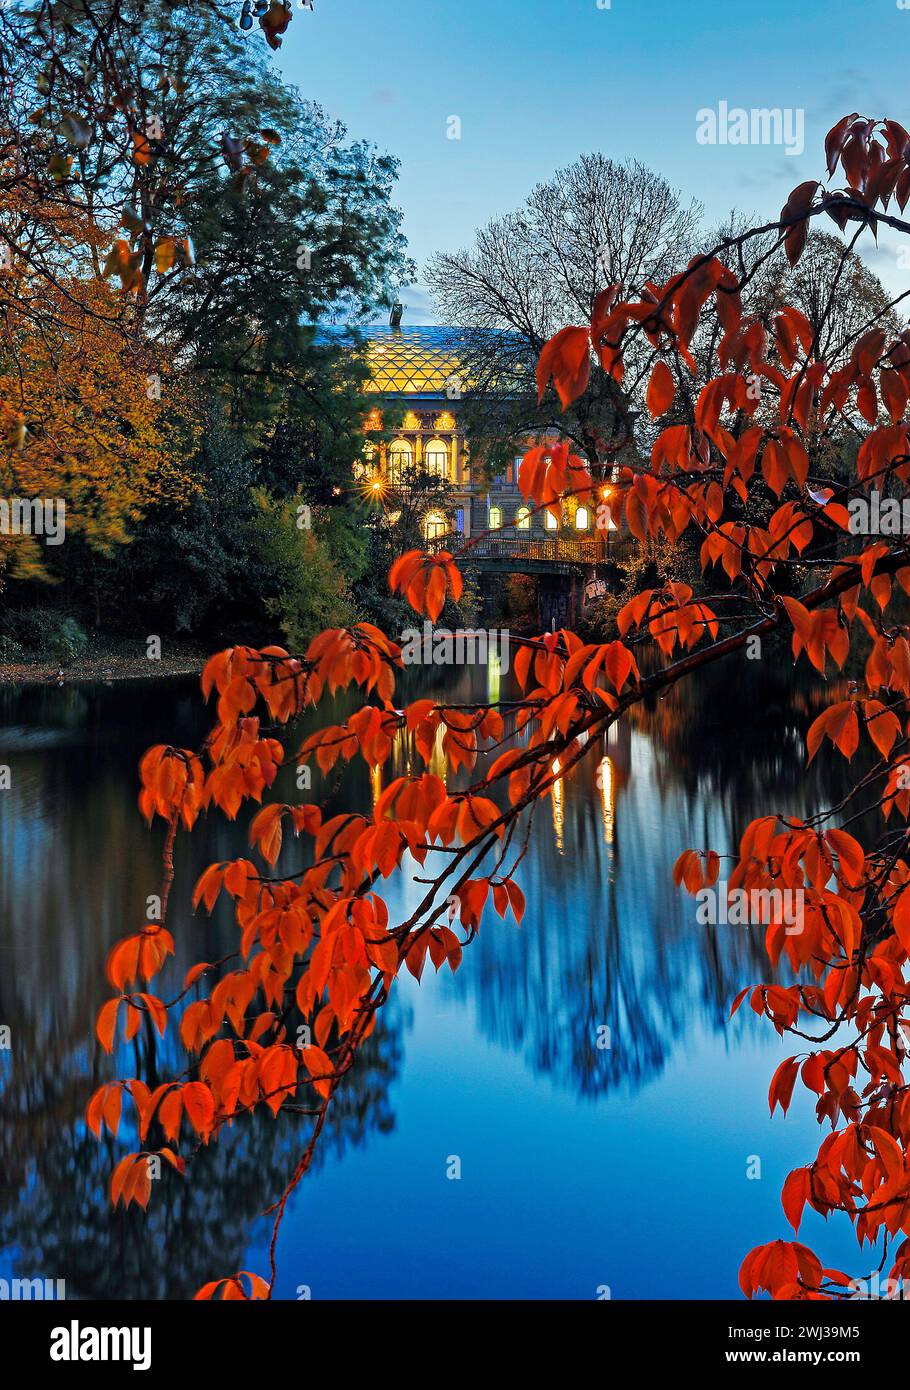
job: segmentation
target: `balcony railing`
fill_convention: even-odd
[[[599,533],[585,537],[522,535],[506,531],[497,535],[487,535],[468,542],[461,533],[450,533],[427,542],[427,549],[434,550],[446,549],[457,553],[466,544],[465,560],[497,559],[557,563],[586,563],[603,562],[623,548],[622,538],[612,533],[609,540],[605,534]]]

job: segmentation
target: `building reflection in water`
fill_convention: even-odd
[[[557,775],[551,786],[553,825],[557,852],[561,855],[564,853],[564,824],[565,820],[564,801],[564,779]],[[552,763],[551,772],[555,775],[560,773],[560,765],[558,757]]]
[[[487,701],[491,706],[498,705],[501,699],[501,684],[502,678],[501,661],[498,647],[491,641],[487,649]]]
[[[604,841],[608,846],[613,844],[615,821],[615,785],[613,764],[609,755],[605,755],[601,760],[598,766],[598,786],[600,791],[604,834]]]
[[[144,919],[145,898],[157,890],[161,836],[145,827],[136,810],[136,762],[148,743],[198,746],[208,725],[192,682],[186,687],[26,691],[0,690],[0,761],[12,767],[12,786],[0,799],[0,1022],[10,1027],[13,1044],[0,1069],[0,1240],[23,1272],[66,1278],[71,1296],[183,1297],[216,1270],[236,1269],[261,1213],[299,1149],[300,1129],[290,1121],[242,1128],[198,1157],[191,1182],[172,1181],[146,1217],[108,1210],[103,1188],[121,1146],[87,1136],[82,1115],[87,1097],[100,1082],[149,1067],[170,1076],[176,1060],[165,1042],[156,1056],[132,1046],[112,1061],[98,1051],[90,1035],[91,1020],[108,993],[103,964],[111,944]],[[455,976],[440,974],[438,988],[465,1010],[465,1027],[523,1057],[530,1087],[540,1075],[578,1096],[603,1097],[616,1088],[637,1091],[698,1029],[726,1037],[728,1003],[742,983],[768,975],[759,933],[695,925],[693,904],[672,886],[671,865],[683,847],[735,847],[746,821],[772,807],[799,816],[838,799],[843,786],[835,760],[804,769],[802,738],[831,691],[782,689],[769,662],[739,687],[736,725],[731,725],[726,685],[682,687],[611,729],[606,744],[552,785],[552,826],[540,820],[517,875],[528,901],[521,929],[491,916]],[[245,825],[213,818],[180,840],[173,896],[178,975],[198,959],[216,960],[236,946],[236,927],[223,904],[211,919],[188,911],[193,884],[204,864],[248,853]],[[395,1126],[388,1090],[399,1074],[408,1015],[397,1001],[344,1088],[323,1158]],[[326,800],[325,815],[373,805],[385,780],[422,767],[409,737],[399,737],[383,772],[371,774],[359,757],[324,780],[315,770],[312,800]],[[431,695],[459,704],[498,688],[511,699],[510,676],[487,671],[435,671],[400,699]],[[416,885],[397,874],[381,887],[393,915],[412,901]],[[278,800],[298,801],[293,765],[274,788]],[[592,1042],[605,1021],[611,1029],[612,1049],[601,1053]],[[296,868],[301,845],[289,837],[281,867]],[[340,698],[322,718],[341,723],[349,707]],[[441,739],[434,748],[431,771],[444,775]],[[302,740],[317,724],[309,713],[293,736]],[[463,788],[478,775],[461,770],[449,786]],[[458,1057],[446,1056],[439,1065],[457,1069]]]

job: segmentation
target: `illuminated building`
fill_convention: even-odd
[[[463,395],[471,388],[461,364],[466,345],[466,333],[454,328],[400,325],[400,316],[394,314],[391,326],[359,329],[370,372],[366,392],[377,397],[377,405],[367,418],[366,431],[385,432],[381,441],[367,450],[367,486],[380,476],[382,497],[400,485],[410,469],[421,469],[448,482],[451,489],[449,521],[437,507],[429,509],[423,523],[426,539],[441,541],[453,525],[454,541],[484,533],[501,540],[504,547],[527,547],[557,537],[594,545],[597,534],[595,519],[596,500],[566,498],[562,522],[534,513],[518,489],[519,452],[500,476],[475,480],[465,433],[459,422]]]

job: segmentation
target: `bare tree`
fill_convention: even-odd
[[[637,161],[618,163],[601,154],[586,155],[534,189],[521,209],[493,221],[477,233],[473,249],[436,255],[426,270],[429,287],[446,319],[463,326],[512,331],[537,352],[549,336],[570,321],[589,321],[596,293],[612,284],[620,284],[622,297],[634,295],[647,280],[663,281],[696,247],[701,208],[695,201],[685,207],[667,181]]]
[[[622,386],[607,376],[566,414],[556,411],[553,397],[538,407],[532,367],[545,341],[566,324],[589,322],[596,295],[609,286],[618,286],[618,299],[634,299],[648,283],[661,288],[689,260],[722,238],[736,243],[745,314],[760,319],[773,337],[774,319],[786,303],[801,309],[818,336],[813,357],[834,369],[849,359],[858,334],[878,322],[894,335],[901,326],[878,279],[848,244],[823,231],[811,231],[800,263],[792,269],[775,233],[737,240],[747,223],[737,210],[710,237],[701,223],[702,207],[694,201],[687,205],[665,179],[638,162],[618,163],[601,154],[590,154],[536,186],[521,208],[480,228],[470,249],[436,255],[427,268],[427,281],[445,319],[465,329],[465,357],[472,393],[464,417],[474,451],[497,469],[527,435],[556,431],[569,437],[591,462],[609,467],[626,447],[647,451],[656,432],[645,411],[644,396],[655,352],[644,338],[626,356]],[[691,346],[696,367],[680,391],[679,410],[691,409],[706,381],[723,329],[715,313],[708,312]],[[841,421],[835,447],[839,447],[847,427]]]
[[[773,232],[754,238],[740,248],[739,272],[745,279],[742,296],[745,314],[760,317],[768,329],[784,305],[792,305],[806,316],[816,336],[815,357],[835,369],[848,361],[857,336],[876,324],[896,336],[905,325],[880,280],[853,248],[855,237],[846,243],[829,232],[818,229],[809,231],[804,252],[793,268]],[[703,240],[702,252],[725,238],[736,237],[750,225],[750,219],[735,211]]]
[[[638,161],[618,163],[598,153],[586,155],[535,188],[520,209],[492,221],[477,232],[473,248],[437,255],[427,267],[426,280],[445,319],[465,329],[466,374],[478,407],[469,402],[464,417],[473,448],[495,467],[508,458],[521,438],[555,429],[571,437],[592,461],[608,457],[618,441],[631,439],[629,399],[609,377],[603,377],[603,390],[591,392],[568,417],[553,418],[552,400],[537,408],[532,366],[548,337],[568,323],[589,321],[597,293],[618,283],[621,297],[634,297],[648,280],[660,284],[697,249],[701,208],[695,201],[684,207],[672,185]]]

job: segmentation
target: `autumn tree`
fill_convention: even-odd
[[[59,505],[69,539],[105,556],[129,540],[135,526],[156,502],[186,500],[193,488],[181,455],[193,436],[176,400],[167,415],[153,386],[161,363],[150,350],[141,351],[118,330],[123,306],[103,279],[83,282],[62,271],[58,282],[35,274],[26,261],[16,259],[0,277],[0,421],[0,490],[6,498],[45,499]],[[48,560],[40,536],[7,529],[0,539],[0,567],[12,578],[49,578]],[[86,243],[93,231],[69,224],[55,227],[62,241]]]
[[[804,1208],[846,1215],[898,1279],[904,1276],[910,1227],[910,1104],[903,1075],[910,943],[910,876],[904,824],[910,811],[905,704],[910,693],[908,630],[895,608],[895,585],[910,592],[910,558],[903,535],[852,536],[849,506],[910,475],[905,409],[910,397],[910,330],[894,336],[876,322],[855,333],[848,361],[832,370],[818,354],[819,330],[794,306],[783,307],[770,329],[743,309],[737,250],[767,226],[738,234],[630,298],[614,284],[597,297],[590,320],[561,328],[544,346],[537,371],[541,398],[553,383],[566,406],[582,397],[596,373],[621,381],[629,342],[652,358],[647,400],[654,419],[665,416],[695,364],[690,347],[705,315],[721,316],[716,374],[700,391],[690,420],[662,429],[646,462],[626,469],[621,483],[625,520],[635,535],[678,541],[691,527],[699,534],[708,594],[676,581],[637,593],[619,615],[620,640],[589,645],[567,630],[520,641],[514,657],[519,741],[507,741],[499,704],[454,707],[433,699],[395,702],[400,649],[376,628],[357,624],[319,635],[301,655],[236,646],[214,655],[202,675],[203,696],[216,704],[213,731],[200,751],[157,745],[142,759],[140,810],[165,824],[163,922],[149,923],[114,947],[107,966],[114,993],[98,1015],[97,1035],[108,1051],[143,1027],[179,1031],[189,1068],[149,1089],[140,1076],[103,1084],[88,1105],[90,1127],[118,1131],[124,1098],[133,1103],[140,1147],[122,1156],[111,1178],[112,1202],[148,1204],[150,1155],[185,1173],[184,1151],[258,1109],[307,1111],[312,1133],[276,1200],[269,1271],[214,1271],[196,1297],[268,1298],[274,1285],[280,1225],[289,1197],[309,1168],[331,1106],[402,969],[459,968],[486,912],[521,919],[526,907],[519,881],[524,838],[539,798],[593,755],[600,734],[637,704],[779,631],[817,672],[842,669],[854,650],[866,659],[861,680],[835,696],[808,731],[807,757],[853,756],[863,739],[874,763],[844,800],[801,820],[776,807],[744,827],[738,846],[681,846],[675,878],[692,893],[724,883],[758,893],[770,965],[785,963],[791,983],[747,984],[736,1000],[795,1043],[771,1080],[770,1107],[789,1107],[798,1081],[830,1130],[817,1153],[784,1184],[783,1211],[797,1233]],[[800,184],[772,225],[792,265],[798,264],[814,219],[910,231],[888,205],[910,198],[910,137],[900,123],[853,117],[840,121],[827,140],[827,180]],[[169,901],[175,837],[205,813],[236,817],[247,802],[263,803],[250,820],[251,858],[211,864],[197,884],[194,902],[209,912],[226,895],[237,918],[238,955],[194,967],[176,992],[153,985],[174,949]],[[313,795],[289,805],[265,799],[282,763],[316,764],[322,773],[359,758],[380,776],[396,738],[413,748],[414,770],[383,785],[371,813],[327,814]],[[775,1239],[745,1256],[741,1286],[784,1298],[843,1298],[850,1280],[797,1241]],[[529,451],[519,472],[523,494],[541,508],[592,492],[600,459],[574,454],[567,443]],[[453,556],[412,550],[391,565],[389,586],[432,623],[463,587]],[[834,416],[867,423],[852,478],[830,482],[817,465],[816,441]],[[342,723],[321,726],[300,745],[276,738],[277,729],[340,688],[362,692],[363,704]],[[390,920],[381,883],[404,868],[406,857],[421,866],[422,896],[406,920]],[[768,525],[753,525],[727,513],[757,489],[775,499]],[[759,374],[779,403],[774,419],[758,426],[746,381]],[[447,770],[468,773],[456,791],[428,768],[441,746]],[[779,906],[784,890],[801,896],[798,932]],[[879,830],[861,841],[858,811],[877,815]]]
[[[35,313],[34,294],[43,295],[42,321],[54,338],[55,392],[45,380],[44,401],[68,399],[65,377],[78,378],[85,347],[68,314],[53,311],[76,297],[111,345],[93,357],[145,364],[143,371],[92,397],[124,412],[123,434],[144,450],[144,466],[131,477],[131,448],[125,448],[111,479],[102,479],[106,455],[71,461],[72,535],[101,534],[74,510],[87,498],[125,492],[123,516],[109,519],[108,540],[132,541],[129,555],[74,545],[43,559],[69,596],[93,592],[94,606],[166,632],[203,628],[214,635],[239,619],[262,637],[281,570],[262,532],[257,494],[266,489],[277,511],[302,489],[304,502],[333,508],[332,532],[348,527],[348,552],[358,549],[358,500],[350,487],[352,464],[363,454],[366,368],[359,355],[317,340],[312,325],[325,318],[356,321],[372,314],[412,273],[392,196],[398,164],[365,142],[348,140],[344,127],[282,83],[268,65],[262,36],[280,39],[291,13],[284,5],[258,7],[246,26],[240,5],[173,3],[150,8],[68,1],[0,14],[7,78],[0,91],[7,178],[0,188],[0,245],[14,272],[3,283],[21,320]],[[34,442],[42,429],[34,394],[18,402],[24,475],[51,492],[54,479]],[[161,419],[167,447],[135,432],[128,411]],[[165,477],[177,458],[184,489],[149,484],[156,469]],[[221,421],[234,438],[224,450],[211,448],[212,422],[222,443]],[[130,486],[144,497],[140,530]],[[83,238],[63,234],[64,227],[79,223]],[[231,505],[225,505],[227,456]]]
[[[408,270],[398,212],[389,201],[398,165],[363,142],[346,143],[344,127],[282,83],[236,27],[236,5],[170,3],[147,11],[112,0],[89,7],[77,0],[55,0],[23,13],[3,11],[0,26],[8,51],[1,124],[6,138],[7,187],[50,209],[80,212],[107,237],[105,255],[94,249],[89,264],[133,300],[133,329],[166,344],[178,364],[189,347],[194,367],[219,365],[248,375],[247,388],[273,359],[290,370],[303,339],[286,340],[291,331],[331,310],[342,317],[370,313],[383,294],[389,299]],[[2,229],[10,249],[52,280],[58,275],[59,251],[53,240],[35,240],[28,218]]]
[[[275,1200],[269,1274],[215,1269],[196,1297],[267,1298],[274,1286],[281,1221],[291,1194],[308,1171],[331,1109],[402,969],[459,968],[487,910],[521,919],[526,907],[519,881],[525,836],[540,798],[592,756],[601,734],[630,708],[773,633],[786,633],[795,657],[822,672],[860,654],[863,678],[836,697],[808,731],[808,757],[853,756],[863,738],[876,760],[843,801],[800,820],[775,807],[744,828],[725,882],[761,893],[770,965],[785,960],[794,983],[747,984],[737,999],[795,1042],[771,1081],[770,1108],[789,1108],[798,1081],[831,1129],[815,1157],[788,1177],[782,1207],[797,1235],[804,1208],[845,1215],[898,1279],[905,1275],[910,1224],[910,1110],[903,1076],[910,946],[910,875],[904,827],[910,808],[905,704],[910,693],[910,647],[894,589],[910,590],[910,558],[902,533],[855,538],[850,507],[909,479],[910,331],[891,332],[884,309],[848,332],[835,365],[822,346],[850,246],[844,247],[818,320],[785,303],[768,323],[748,308],[743,253],[760,236],[798,265],[814,220],[829,216],[849,241],[882,225],[910,232],[902,213],[910,195],[910,136],[901,124],[848,115],[828,134],[826,180],[801,183],[772,222],[727,234],[680,265],[647,264],[640,284],[616,277],[570,308],[571,323],[546,323],[537,366],[539,399],[565,439],[528,451],[519,473],[523,493],[538,508],[558,509],[565,495],[590,496],[616,458],[615,437],[595,428],[574,432],[556,409],[584,418],[587,393],[627,391],[626,369],[646,370],[645,407],[662,428],[620,477],[624,521],[635,536],[674,544],[695,533],[706,578],[699,593],[675,578],[637,593],[620,611],[618,641],[587,644],[567,630],[519,642],[513,669],[523,698],[511,706],[522,740],[507,741],[499,702],[467,709],[431,699],[395,702],[401,650],[376,627],[359,622],[321,632],[298,657],[279,647],[231,646],[209,660],[201,684],[216,720],[203,748],[151,747],[141,763],[141,813],[164,824],[160,918],[140,926],[112,949],[106,968],[113,992],[96,1021],[101,1046],[172,1031],[188,1055],[167,1079],[128,1077],[103,1083],[88,1105],[88,1127],[118,1133],[126,1097],[137,1144],[111,1173],[112,1203],[148,1205],[153,1160],[185,1176],[188,1155],[255,1111],[304,1113],[312,1131]],[[16,209],[40,200],[45,215],[21,219],[4,233],[12,258],[65,297],[72,281],[113,283],[132,309],[123,325],[104,292],[81,297],[72,333],[121,325],[139,346],[151,323],[175,323],[164,310],[195,259],[184,207],[169,184],[156,107],[183,94],[167,70],[149,88],[135,66],[137,18],[125,5],[38,0],[24,28],[18,12],[2,11],[4,93],[27,94],[3,122],[2,193]],[[174,843],[203,813],[234,818],[252,802],[251,857],[210,865],[197,884],[194,903],[208,911],[225,895],[237,919],[237,951],[225,960],[198,963],[175,990],[157,983],[174,951]],[[285,761],[326,774],[358,757],[380,778],[395,739],[409,741],[415,769],[381,788],[371,813],[331,814],[312,795],[290,804],[265,799]],[[785,1298],[841,1298],[849,1281],[798,1241],[776,1239],[749,1252],[740,1271],[743,1290]],[[452,554],[411,549],[390,566],[389,587],[430,623],[463,594],[462,572]],[[261,188],[279,143],[259,120],[228,134],[221,152],[237,190]],[[112,237],[103,257],[92,229],[86,236],[88,270],[60,264],[59,243],[34,231],[75,215]],[[726,846],[681,847],[675,878],[690,891],[717,887]],[[342,689],[358,691],[364,703],[343,721],[294,739],[294,718]],[[391,921],[381,887],[408,859],[420,864],[423,895],[406,920]],[[818,440],[840,421],[862,434],[852,473],[832,476]],[[696,347],[716,317],[713,375],[692,394]],[[288,5],[271,1],[257,17],[265,39],[275,46],[292,18]],[[773,892],[801,894],[800,931],[790,932]],[[254,351],[270,337],[249,304],[242,326]],[[755,493],[771,501],[768,519],[756,525],[742,509]],[[40,365],[56,368],[53,336],[33,347]],[[859,829],[858,810],[881,816],[876,833]],[[428,768],[441,756],[459,788]],[[209,3],[198,9],[229,19],[236,8]],[[240,26],[255,28],[254,6],[243,3]],[[42,67],[36,104],[29,78],[35,63]],[[762,410],[748,384],[763,382]]]

